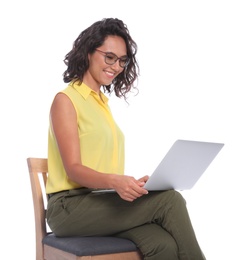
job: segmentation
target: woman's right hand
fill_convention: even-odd
[[[133,177],[125,175],[114,175],[114,182],[113,187],[122,199],[126,200],[127,201],[132,202],[136,199],[144,195],[148,194],[148,191],[144,188],[142,187],[145,185],[145,181],[143,180],[147,180],[146,176],[137,180]]]

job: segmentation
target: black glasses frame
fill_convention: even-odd
[[[97,51],[103,55],[104,55],[105,61],[106,64],[111,65],[115,64],[119,59],[119,63],[120,67],[125,68],[129,63],[130,59],[126,56],[120,57],[120,58],[115,54],[112,52],[105,52],[98,49],[95,50]]]

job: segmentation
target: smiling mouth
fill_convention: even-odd
[[[115,75],[115,73],[107,71],[105,71],[105,74],[111,78],[113,78]]]

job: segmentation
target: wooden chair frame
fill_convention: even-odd
[[[35,223],[36,245],[36,260],[143,260],[141,253],[137,250],[129,252],[124,252],[103,254],[99,255],[79,256],[56,248],[47,244],[43,243],[43,239],[48,235],[47,229],[46,216],[45,218],[46,207],[44,201],[47,199],[41,184],[42,180],[43,182],[44,188],[46,184],[48,171],[47,160],[46,158],[27,158],[27,162],[29,171],[32,193],[34,207]]]

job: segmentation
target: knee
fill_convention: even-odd
[[[186,205],[186,201],[180,192],[179,192],[175,190],[170,190],[166,192],[169,192],[170,195],[172,200],[174,201],[174,203],[178,204],[182,204]]]
[[[167,254],[168,255],[166,259],[165,257],[164,259],[179,260],[178,247],[176,244],[176,242],[173,243],[175,244],[171,244],[168,249]]]
[[[178,247],[175,240],[172,237],[171,239],[167,239],[167,243],[161,243],[161,250],[165,256],[166,256],[168,257],[164,259],[178,259]]]
[[[162,240],[157,242],[159,243],[154,243],[154,244],[151,248],[151,250],[147,252],[148,253],[144,255],[145,257],[144,259],[150,260],[159,259],[163,259],[178,260],[178,248],[176,243],[174,239],[172,238],[166,240],[162,241]]]

